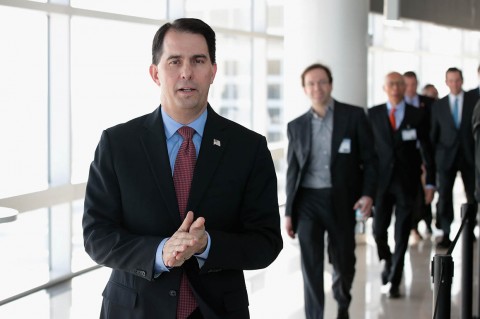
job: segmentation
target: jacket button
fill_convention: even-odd
[[[171,297],[175,297],[177,294],[178,293],[174,290],[170,290],[169,293],[169,294]]]

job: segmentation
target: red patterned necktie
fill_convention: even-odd
[[[196,152],[192,137],[196,130],[187,126],[182,126],[177,132],[183,137],[183,141],[178,152],[175,163],[173,177],[180,215],[182,220],[185,218],[187,205],[196,159]],[[177,319],[186,319],[197,307],[197,303],[194,297],[185,272],[183,272],[180,285],[180,290],[177,308]]]

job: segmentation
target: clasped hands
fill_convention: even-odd
[[[194,220],[194,212],[189,211],[178,230],[167,240],[163,249],[162,256],[165,266],[169,267],[169,268],[182,266],[181,265],[195,254],[201,254],[206,248],[208,239],[207,238],[207,234],[205,230],[205,220],[202,216]]]

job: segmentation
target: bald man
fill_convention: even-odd
[[[404,258],[408,245],[408,241],[411,225],[413,205],[421,175],[421,164],[424,163],[426,170],[426,182],[429,187],[425,192],[425,202],[430,203],[433,197],[434,189],[435,170],[432,158],[432,151],[428,136],[428,129],[423,125],[426,116],[424,111],[406,103],[404,99],[406,85],[403,76],[397,72],[391,72],[385,77],[384,90],[388,99],[386,103],[369,108],[368,113],[374,136],[374,141],[379,163],[378,168],[378,186],[375,198],[375,210],[373,224],[373,231],[378,251],[379,259],[385,261],[384,268],[381,275],[383,285],[390,283],[389,298],[397,298],[401,296],[399,289],[402,277],[404,265]],[[388,244],[388,230],[393,213],[395,213],[395,246],[392,253]]]

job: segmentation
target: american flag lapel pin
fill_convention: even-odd
[[[220,140],[214,139],[213,140],[213,145],[220,147],[221,145],[221,144]]]

